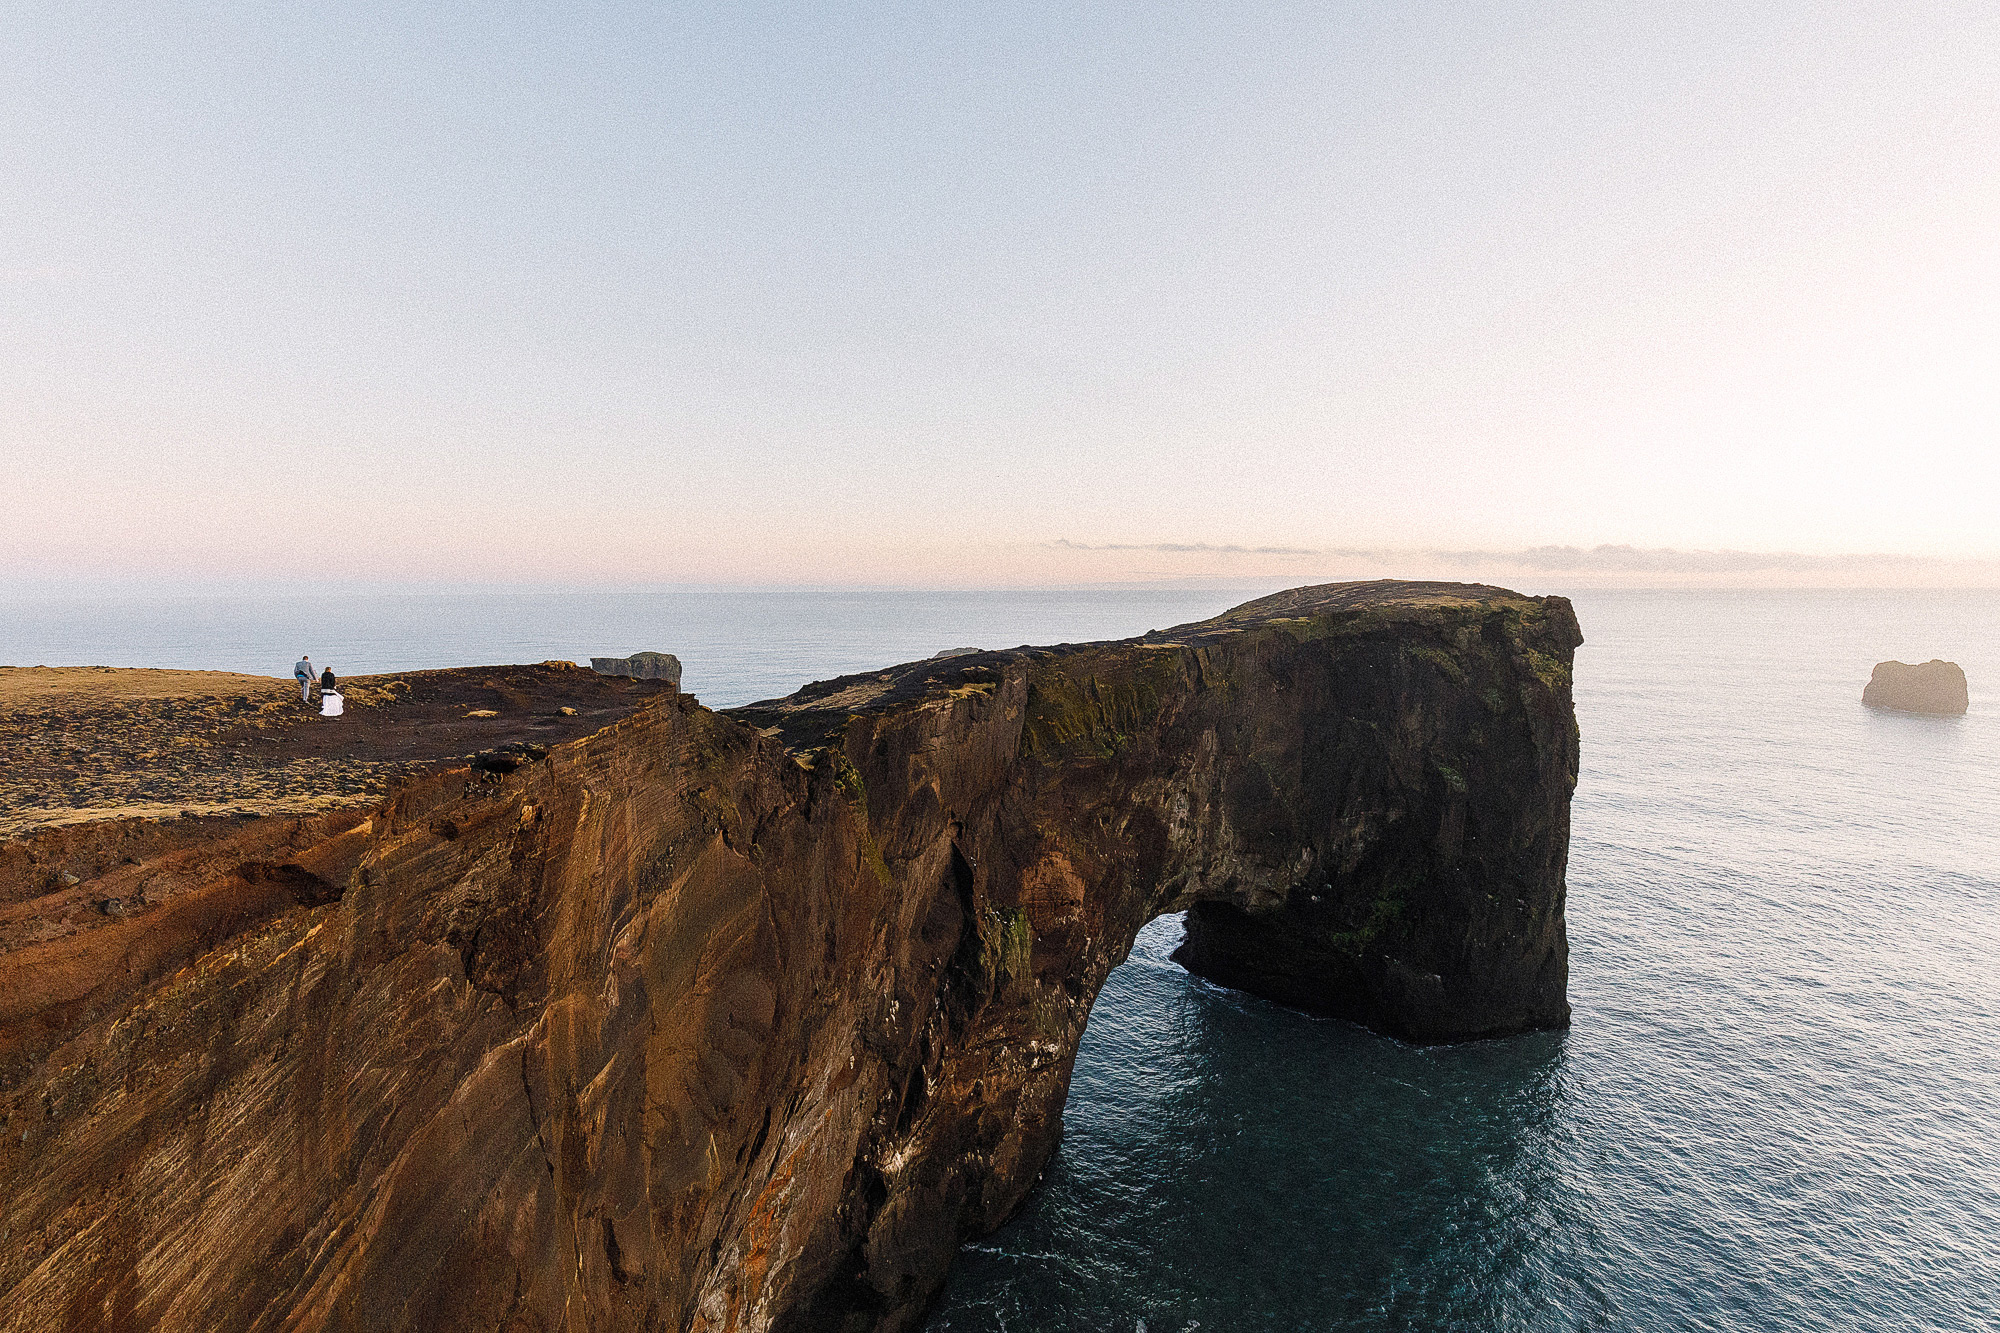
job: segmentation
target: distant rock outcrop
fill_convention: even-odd
[[[592,670],[598,674],[669,682],[678,692],[682,671],[681,664],[677,656],[669,653],[641,652],[622,658],[595,657],[591,659]]]
[[[1900,711],[1953,716],[1966,714],[1969,700],[1967,681],[1963,671],[1956,663],[1935,659],[1919,665],[1887,660],[1876,664],[1863,695],[1864,705]]]

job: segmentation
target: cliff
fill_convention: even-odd
[[[112,823],[55,831],[97,879],[3,885],[17,929],[0,943],[0,1328],[904,1330],[917,1322],[961,1238],[993,1229],[1019,1204],[1055,1145],[1077,1042],[1099,986],[1152,915],[1188,910],[1187,964],[1221,980],[1420,1040],[1456,1040],[1566,1022],[1562,871],[1577,753],[1568,677],[1578,633],[1567,603],[1463,585],[1369,583],[1296,590],[1205,622],[1124,642],[960,655],[809,686],[792,697],[720,715],[671,694],[514,767],[451,765],[406,778],[372,808],[216,823],[208,836]],[[38,934],[35,905],[63,894],[137,909]]]
[[[1969,696],[1967,680],[1961,667],[1955,663],[1934,659],[1921,665],[1887,661],[1876,664],[1863,694],[1864,705],[1901,711],[1950,716],[1964,715],[1968,710]]]

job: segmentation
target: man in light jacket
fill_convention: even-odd
[[[301,686],[302,702],[310,703],[314,671],[308,654],[303,656],[295,665],[294,674]]]

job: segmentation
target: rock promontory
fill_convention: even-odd
[[[1963,715],[1968,711],[1969,695],[1966,676],[1958,664],[1937,659],[1919,664],[1887,661],[1876,664],[1863,694],[1863,704],[1879,708],[1936,715]]]
[[[1578,750],[1569,683],[1578,630],[1568,603],[1469,584],[1369,583],[1296,589],[1202,622],[1119,642],[979,652],[816,683],[784,698],[720,714],[663,688],[589,735],[509,742],[510,763],[431,761],[367,804],[283,816],[65,824],[0,852],[0,1329],[907,1330],[920,1320],[960,1241],[993,1230],[1018,1206],[1055,1148],[1078,1041],[1099,988],[1152,916],[1187,912],[1186,963],[1216,980],[1423,1042],[1493,1036],[1567,1022],[1564,869]]]

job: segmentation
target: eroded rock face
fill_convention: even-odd
[[[23,925],[43,898],[17,895],[0,981],[0,1328],[908,1329],[963,1238],[994,1228],[1021,1202],[1055,1144],[1077,1042],[1096,991],[1152,915],[1189,908],[1188,964],[1230,983],[1428,1041],[1480,1036],[1566,1022],[1562,874],[1577,753],[1568,679],[1577,630],[1567,603],[1460,585],[1374,584],[1302,590],[1137,641],[951,657],[811,686],[788,699],[720,715],[665,694],[619,723],[502,772],[461,767],[410,781],[376,809],[311,820],[226,822],[119,861],[119,885],[60,885],[56,894],[140,904],[124,919],[72,913],[68,932]]]
[[[1955,663],[1934,659],[1922,664],[1908,664],[1897,661],[1880,662],[1874,667],[1863,695],[1863,704],[1893,710],[1939,715],[1962,715],[1967,712],[1969,703],[1968,685],[1963,670]]]

